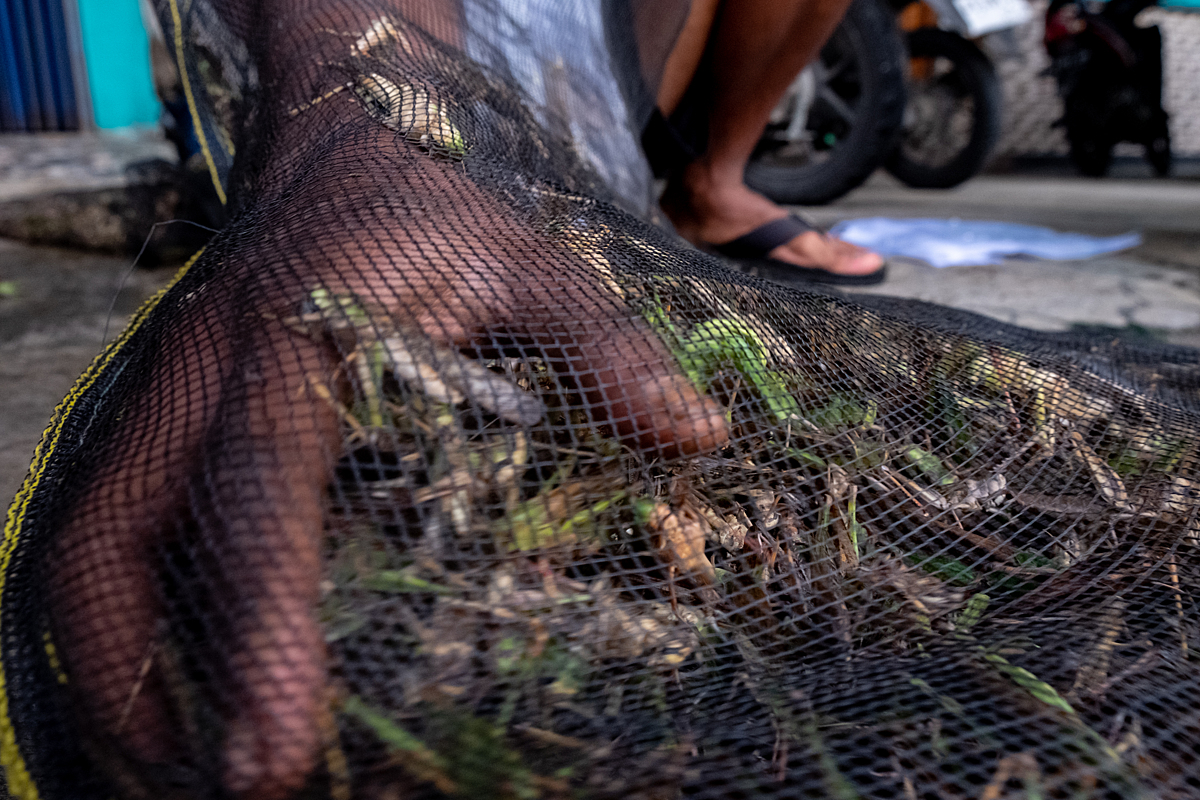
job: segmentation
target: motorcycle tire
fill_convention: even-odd
[[[855,0],[812,67],[817,79],[816,94],[808,109],[801,141],[789,141],[779,138],[791,120],[769,124],[748,165],[745,176],[747,185],[779,203],[814,205],[830,203],[863,183],[878,168],[894,147],[902,123],[905,100],[903,43],[894,22],[894,12],[881,0]]]
[[[910,58],[931,60],[928,78],[911,78],[908,87],[908,102],[902,136],[885,164],[887,170],[906,185],[918,188],[952,188],[971,178],[981,170],[1000,136],[1003,98],[1000,83],[991,61],[974,43],[954,33],[933,28],[922,28],[909,33],[907,41]]]

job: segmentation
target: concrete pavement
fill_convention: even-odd
[[[982,176],[954,190],[912,190],[880,172],[857,191],[831,206],[799,209],[815,222],[827,226],[843,219],[865,217],[950,217],[1017,222],[1097,235],[1113,235],[1136,230],[1143,235],[1143,245],[1132,250],[1081,261],[1011,259],[997,266],[933,268],[922,262],[894,258],[885,284],[857,291],[914,298],[970,310],[1015,324],[1042,330],[1066,330],[1079,327],[1137,328],[1139,333],[1175,343],[1200,346],[1200,181],[1188,179],[1162,180],[1099,180],[1070,177]]]
[[[54,410],[89,363],[99,353],[104,341],[119,334],[130,314],[172,276],[173,269],[129,270],[131,260],[52,248],[27,246],[0,238],[0,305],[0,424],[0,508],[6,508],[24,478],[34,450]]]

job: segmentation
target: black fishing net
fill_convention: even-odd
[[[9,516],[0,561],[0,746],[10,788],[18,798],[837,798],[1184,798],[1200,796],[1200,673],[1192,665],[1200,578],[1197,455],[1199,364],[1195,351],[1145,348],[1095,338],[1039,335],[936,307],[876,299],[870,306],[778,286],[730,270],[641,219],[650,193],[634,135],[680,15],[648,4],[366,0],[159,0],[160,17],[205,158],[228,209],[229,223],[86,373],[59,410]]]

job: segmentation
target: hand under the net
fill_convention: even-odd
[[[342,160],[317,165],[287,194],[252,239],[215,241],[206,257],[220,264],[202,292],[181,299],[162,340],[144,391],[130,398],[101,470],[73,509],[52,558],[54,636],[82,707],[110,748],[135,763],[179,764],[200,759],[180,727],[179,697],[163,654],[184,648],[207,681],[207,699],[223,721],[222,784],[237,797],[284,798],[304,784],[322,749],[320,718],[328,701],[323,632],[314,615],[322,571],[323,497],[342,444],[336,412],[317,384],[344,398],[353,392],[335,345],[288,329],[280,320],[298,312],[316,289],[353,298],[444,345],[486,349],[504,341],[536,353],[581,396],[594,423],[607,424],[629,445],[667,457],[713,450],[729,437],[722,408],[691,385],[653,330],[596,276],[595,269],[560,243],[519,223],[452,162],[435,160],[377,125],[346,131]],[[172,627],[172,619],[192,620],[187,644]]]

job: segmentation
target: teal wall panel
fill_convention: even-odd
[[[140,15],[138,0],[78,0],[80,22],[95,122],[99,128],[117,128],[158,123],[160,108],[154,90],[150,68],[149,40]]]

